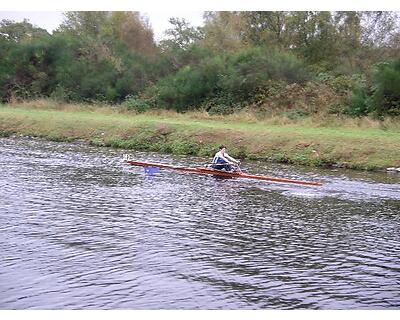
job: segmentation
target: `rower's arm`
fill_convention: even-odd
[[[237,160],[227,154],[225,154],[225,157],[232,162],[237,163],[241,162]]]
[[[218,156],[226,162],[229,163],[232,162],[228,159],[230,158],[227,154],[223,155],[221,154],[222,155]]]

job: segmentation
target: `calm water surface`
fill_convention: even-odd
[[[323,187],[305,187],[244,180],[223,180],[210,177],[163,171],[147,176],[142,169],[123,165],[121,150],[101,149],[78,144],[55,143],[32,139],[1,138],[0,143],[0,309],[400,309],[400,175],[311,169],[245,161],[243,167],[252,173],[323,182]],[[189,157],[175,157],[152,153],[130,152],[138,160],[154,161],[185,165],[203,165],[208,159]]]

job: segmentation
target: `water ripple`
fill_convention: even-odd
[[[33,139],[0,139],[0,210],[0,308],[5,309],[392,309],[400,308],[400,183],[397,177],[366,173],[348,174],[326,170],[309,171],[295,167],[249,163],[247,169],[252,172],[297,179],[323,181],[324,187],[308,188],[241,180],[226,180],[163,171],[153,175],[145,175],[141,169],[123,165],[120,151],[96,148],[78,144],[51,143]],[[139,159],[193,165],[204,163],[204,159],[193,157],[176,157],[138,152],[134,155]]]

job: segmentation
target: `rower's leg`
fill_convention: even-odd
[[[226,171],[232,171],[232,166],[228,164],[227,163],[224,167]]]
[[[221,170],[225,167],[223,165],[219,164],[215,164],[211,165],[211,168],[218,170]]]

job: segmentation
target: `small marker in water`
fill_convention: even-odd
[[[144,170],[146,174],[153,174],[159,172],[159,168],[157,167],[144,167]]]

